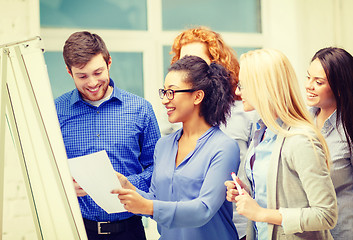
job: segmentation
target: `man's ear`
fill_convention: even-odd
[[[109,57],[108,64],[107,65],[109,71],[112,63],[112,59],[113,58]]]
[[[66,68],[66,69],[70,76],[73,77],[72,73],[68,67],[67,65]]]
[[[195,99],[194,102],[195,105],[199,105],[203,100],[204,96],[205,95],[203,90],[198,90],[194,92]]]

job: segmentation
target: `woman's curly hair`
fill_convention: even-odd
[[[171,54],[175,54],[172,59],[171,64],[175,63],[180,57],[180,52],[182,47],[190,43],[197,42],[205,43],[207,47],[211,61],[219,64],[226,68],[230,73],[231,78],[230,79],[233,92],[233,98],[238,99],[235,93],[236,86],[238,82],[239,67],[239,63],[236,56],[236,52],[232,48],[225,44],[221,36],[217,33],[207,28],[203,27],[194,28],[188,29],[179,34],[175,39],[172,47]]]

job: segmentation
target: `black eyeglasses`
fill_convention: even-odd
[[[165,95],[166,96],[168,100],[173,100],[174,98],[174,94],[180,92],[193,92],[197,90],[191,89],[179,90],[165,89],[167,90],[163,89],[159,89],[159,95],[161,99],[163,99]]]

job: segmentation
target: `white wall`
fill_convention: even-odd
[[[27,39],[27,38],[39,35],[40,30],[39,13],[39,0],[0,0],[1,17],[0,18],[0,45],[6,43]]]
[[[285,53],[291,62],[296,72],[298,80],[304,93],[304,85],[306,72],[312,57],[319,49],[331,46],[346,48],[353,55],[353,32],[351,29],[353,22],[353,15],[350,13],[353,8],[353,0],[262,0],[263,28],[265,42],[263,47],[275,48]]]
[[[336,14],[335,9],[337,0],[274,0],[263,0],[263,10],[264,24],[263,28],[265,37],[265,47],[275,48],[285,53],[293,65],[296,71],[299,80],[305,78],[306,70],[314,53],[318,50],[324,47],[336,45],[337,32],[337,28],[335,23],[336,19]]]
[[[350,12],[353,7],[353,1],[349,0],[262,0],[263,27],[264,37],[264,46],[278,49],[284,52],[288,56],[297,72],[299,80],[304,79],[306,69],[314,53],[321,48],[332,45],[342,47],[353,53],[353,31],[350,30],[353,22],[353,16]],[[25,240],[35,238],[32,221],[21,174],[20,167],[14,153],[10,136],[7,133],[5,171],[5,182],[3,228],[3,240],[9,239],[14,240],[18,239]],[[39,0],[0,0],[0,8],[2,11],[0,21],[0,45],[9,42],[26,39],[39,34]]]
[[[353,52],[353,33],[352,29],[353,23],[353,16],[352,12],[353,8],[353,1],[351,0],[340,0],[336,5],[337,12],[336,15],[336,19],[338,32],[337,39],[337,45],[344,48],[352,54]]]

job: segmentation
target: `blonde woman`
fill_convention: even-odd
[[[238,213],[247,217],[250,221],[247,234],[247,239],[333,239],[329,230],[335,226],[337,219],[337,203],[334,188],[329,173],[329,155],[325,141],[318,129],[314,126],[309,113],[301,96],[299,85],[292,66],[284,54],[276,50],[264,49],[247,52],[241,57],[239,78],[241,82],[237,89],[237,94],[242,98],[245,112],[256,109],[261,118],[257,125],[253,141],[250,146],[245,162],[243,166],[246,176],[242,181],[237,179],[244,189],[240,195],[233,182],[227,180],[227,199],[236,203]]]

